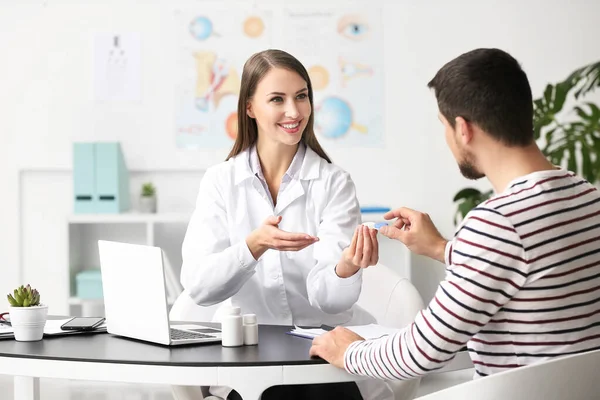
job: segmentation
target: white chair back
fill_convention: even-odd
[[[600,363],[600,350],[557,358],[548,361],[514,369],[465,383],[418,398],[418,400],[562,400],[585,400],[596,399],[600,397],[600,381],[597,367]]]
[[[390,268],[382,264],[378,264],[364,270],[362,291],[357,304],[374,316],[378,324],[391,327],[403,327],[413,322],[418,312],[424,308],[423,300],[417,290],[408,279],[404,278]]]
[[[363,283],[361,293],[357,305],[375,317],[377,324],[388,327],[403,328],[413,322],[417,313],[423,309],[423,301],[417,290],[408,279],[404,278],[390,268],[382,264],[378,264],[363,271]],[[420,378],[408,381],[386,381],[394,393],[395,400],[409,400],[414,398],[419,387]]]
[[[209,322],[213,321],[216,311],[223,304],[221,303],[206,307],[197,305],[190,297],[188,293],[184,290],[175,301],[170,311],[169,316],[170,321],[179,321],[202,322]]]

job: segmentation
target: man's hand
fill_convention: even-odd
[[[340,327],[338,326],[333,330],[315,338],[313,341],[310,351],[310,356],[316,356],[325,360],[336,367],[344,369],[344,355],[347,348],[354,342],[363,340],[365,339],[346,328]]]
[[[387,220],[398,218],[392,225],[380,228],[379,232],[389,238],[399,240],[409,248],[414,253],[427,256],[443,263],[445,262],[445,247],[447,242],[441,235],[434,225],[428,214],[423,213],[407,208],[398,208],[387,213],[383,216]]]
[[[336,273],[339,277],[346,278],[352,276],[361,268],[365,268],[377,264],[379,256],[377,235],[377,231],[364,225],[359,225],[356,229],[350,245],[343,252],[341,258],[336,267]]]
[[[284,231],[279,228],[279,224],[282,220],[282,216],[269,216],[261,226],[250,233],[246,239],[247,245],[255,260],[257,260],[269,249],[273,249],[281,251],[299,251],[317,242],[319,238],[303,233],[293,233]]]

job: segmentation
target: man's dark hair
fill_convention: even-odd
[[[485,49],[481,48],[465,53],[444,65],[429,83],[428,87],[434,89],[440,111],[452,126],[455,127],[455,118],[459,116],[469,122],[474,123],[493,137],[509,146],[524,146],[533,143],[533,106],[531,89],[526,75],[517,61],[510,54],[498,49]]]

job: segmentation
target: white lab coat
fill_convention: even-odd
[[[274,209],[266,190],[250,168],[248,150],[229,160],[208,169],[202,179],[196,205],[183,243],[181,281],[186,293],[199,305],[206,306],[219,303],[229,299],[232,305],[241,307],[243,313],[256,313],[259,323],[267,324],[317,326],[322,325],[361,324],[374,322],[374,318],[355,306],[361,291],[362,269],[349,278],[339,278],[334,270],[344,248],[349,245],[355,229],[361,222],[360,211],[353,183],[348,173],[337,166],[326,162],[308,146],[299,172],[280,194]],[[318,242],[298,252],[267,250],[256,262],[245,243],[245,238],[271,215],[283,216],[279,228],[289,232],[301,232],[320,237]],[[374,399],[372,389],[365,394],[360,384],[364,399]],[[384,382],[375,382],[380,389]]]

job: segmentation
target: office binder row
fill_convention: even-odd
[[[103,213],[120,213],[130,209],[129,177],[120,143],[73,143],[73,177],[74,199],[74,212],[78,214]]]

